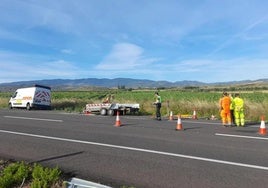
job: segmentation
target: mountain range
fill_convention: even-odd
[[[135,89],[140,88],[163,88],[182,87],[191,86],[195,87],[206,86],[224,85],[245,84],[254,84],[259,83],[263,84],[268,83],[268,79],[250,80],[237,81],[227,82],[223,82],[207,83],[196,81],[188,81],[188,80],[172,82],[166,81],[156,81],[144,79],[119,78],[112,79],[102,78],[100,79],[94,78],[87,78],[83,79],[62,79],[40,80],[25,81],[6,83],[0,83],[0,91],[12,91],[17,88],[26,87],[32,86],[36,84],[48,86],[55,90],[74,90],[84,88],[97,88],[95,87],[102,88],[131,88]]]

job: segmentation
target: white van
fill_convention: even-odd
[[[17,89],[15,93],[12,96],[9,101],[9,107],[10,109],[15,108],[25,108],[28,110],[32,109],[30,108],[50,109],[51,107],[51,88],[46,86],[38,85],[34,85],[33,87],[23,88]]]

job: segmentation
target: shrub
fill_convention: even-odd
[[[45,168],[38,164],[34,164],[33,172],[32,173],[32,177],[33,179],[31,184],[31,188],[47,188],[52,186],[58,180],[61,173],[59,169],[57,168],[49,169],[51,168]]]
[[[23,162],[17,162],[11,164],[4,169],[2,174],[0,178],[0,187],[12,187],[16,185],[21,184],[24,180],[28,178],[29,174],[29,167]]]
[[[30,186],[27,185],[27,187],[34,188],[49,188],[57,185],[61,186],[57,183],[60,183],[59,178],[60,180],[61,171],[57,168],[45,168],[38,164],[34,164],[34,166],[32,166],[28,165],[23,162],[18,162],[14,163],[11,163],[3,169],[1,174],[0,181],[0,188],[4,188],[17,187],[27,181]]]

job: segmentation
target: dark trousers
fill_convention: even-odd
[[[231,123],[234,124],[235,124],[235,121],[234,110],[230,110],[231,116]]]
[[[157,103],[156,106],[156,117],[157,119],[161,119],[161,112],[160,111],[161,107],[161,103]]]

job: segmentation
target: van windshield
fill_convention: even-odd
[[[15,98],[17,96],[17,92],[15,92],[12,96],[12,98]]]

